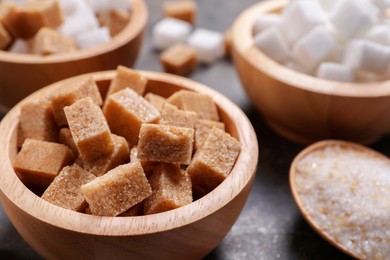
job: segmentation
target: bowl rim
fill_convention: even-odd
[[[21,54],[11,53],[0,49],[0,61],[18,64],[37,64],[60,63],[86,59],[112,51],[121,47],[132,41],[140,35],[146,26],[148,19],[148,10],[144,1],[145,0],[132,0],[130,12],[131,12],[131,18],[127,25],[116,35],[108,42],[94,47],[81,50],[77,50],[73,52],[44,56],[29,54]]]
[[[293,70],[277,62],[270,58],[254,45],[253,32],[254,18],[260,14],[274,12],[280,9],[287,4],[288,0],[267,0],[253,5],[243,11],[233,23],[232,32],[232,46],[240,56],[248,62],[257,70],[288,85],[304,90],[319,93],[336,96],[355,97],[378,97],[390,95],[390,80],[366,83],[354,83],[340,82],[322,79]]]
[[[21,105],[25,102],[39,96],[41,97],[59,87],[65,81],[74,79],[78,77],[92,76],[96,81],[109,80],[114,77],[115,71],[107,71],[103,72],[95,72],[66,79],[52,84],[35,92],[17,104],[3,119],[0,124],[0,196],[1,201],[7,199],[19,209],[35,218],[54,226],[73,231],[88,234],[111,236],[143,235],[165,231],[181,227],[198,221],[214,213],[223,207],[240,194],[243,189],[252,182],[255,175],[258,161],[258,146],[256,134],[249,120],[240,108],[220,93],[204,85],[189,79],[164,73],[145,71],[139,71],[150,80],[178,86],[185,89],[192,90],[210,95],[220,109],[224,111],[227,117],[232,121],[241,144],[241,151],[231,172],[223,182],[212,191],[200,199],[178,209],[150,215],[131,217],[108,217],[94,216],[62,208],[46,201],[37,196],[25,186],[17,176],[12,166],[9,154],[16,151],[16,147],[11,147],[10,143],[17,126]]]

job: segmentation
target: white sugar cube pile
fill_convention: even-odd
[[[191,32],[192,28],[191,24],[187,22],[177,19],[168,17],[161,20],[153,27],[152,32],[153,44],[155,48],[159,50],[163,50],[168,48],[175,44],[185,42]]]
[[[107,42],[111,40],[111,37],[107,28],[101,27],[96,15],[100,13],[104,13],[113,10],[122,10],[126,11],[130,10],[132,0],[59,0],[60,7],[65,19],[63,24],[58,29],[60,33],[75,40],[79,48],[82,49],[90,48]]]
[[[291,0],[280,14],[263,14],[255,17],[253,28],[254,36],[254,44],[272,59],[292,69],[318,77],[330,80],[349,82],[356,81],[377,81],[390,79],[390,0]]]
[[[189,45],[193,47],[196,51],[198,56],[199,61],[207,64],[211,64],[224,55],[224,39],[221,33],[202,28],[198,28],[190,35],[187,41]]]

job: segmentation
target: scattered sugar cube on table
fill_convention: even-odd
[[[224,56],[224,37],[221,33],[214,31],[202,28],[198,28],[188,37],[187,43],[194,48],[197,52],[198,60],[203,63],[210,64],[214,62],[218,59]]]
[[[168,1],[164,2],[162,7],[163,9],[164,14],[166,17],[170,17],[182,20],[194,25],[196,19],[197,9],[197,5],[195,1],[191,0],[174,0],[172,1]]]
[[[173,18],[168,17],[161,20],[155,24],[152,30],[152,41],[155,48],[159,50],[163,50],[175,44],[185,42],[188,36],[190,35],[192,28],[191,24],[181,20]]]

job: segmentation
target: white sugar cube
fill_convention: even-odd
[[[365,34],[364,38],[378,43],[386,45],[390,45],[390,24],[380,24],[374,26]]]
[[[378,10],[372,3],[367,0],[340,0],[336,5],[330,14],[330,20],[334,26],[337,30],[339,34],[348,39],[363,33],[378,21]]]
[[[208,63],[208,64],[212,63],[224,55],[224,38],[223,34],[218,32],[202,28],[198,28],[188,37],[187,43],[191,46],[196,50],[199,61],[203,63]]]
[[[132,0],[110,0],[111,5],[111,9],[120,11],[121,10],[131,10]]]
[[[291,56],[297,61],[305,66],[309,68],[313,68],[317,65],[333,51],[338,46],[336,41],[334,37],[331,32],[326,29],[322,26],[317,26],[303,37],[295,44]]]
[[[16,39],[13,43],[9,49],[9,52],[13,53],[24,54],[28,54],[29,52],[29,47],[26,41],[20,39]]]
[[[277,26],[281,25],[282,19],[281,15],[275,14],[261,14],[256,17],[254,23],[254,33],[255,35],[261,32],[270,27]]]
[[[294,1],[285,8],[283,12],[283,20],[280,26],[283,32],[286,36],[287,40],[290,44],[294,44],[298,39],[309,31],[316,26],[326,21],[326,14],[325,12],[317,1]]]
[[[289,57],[289,51],[290,53],[289,47],[287,43],[279,29],[275,27],[271,27],[260,33],[255,36],[254,40],[254,44],[259,48],[267,55],[271,58],[278,62],[282,62],[286,61]]]
[[[110,0],[84,0],[95,13],[106,12],[107,12],[111,9],[110,6]]]
[[[59,0],[59,3],[61,10],[65,17],[69,16],[76,12],[79,8],[83,8],[87,7],[87,5],[84,0]]]
[[[334,7],[336,3],[340,1],[341,0],[317,0],[321,5],[325,11],[330,12]]]
[[[390,1],[388,0],[371,0],[371,2],[375,4],[379,9],[387,8],[390,7]]]
[[[365,70],[374,73],[383,74],[387,72],[390,62],[390,46],[387,46],[366,40],[354,40],[349,43],[346,49],[344,57],[344,64],[352,68],[357,68]]]
[[[79,7],[71,16],[67,17],[64,22],[59,28],[59,32],[66,36],[70,37],[75,39],[77,35],[87,31],[90,31],[99,28],[99,22],[94,13],[89,7]]]
[[[191,32],[192,26],[188,23],[184,21],[168,17],[163,19],[156,23],[152,30],[152,36],[153,46],[157,49],[162,50],[166,49],[175,44],[185,42],[187,38]]]
[[[85,32],[76,36],[76,42],[77,44],[80,49],[84,49],[94,47],[105,43],[110,41],[111,37],[109,31],[107,27],[102,27],[100,28]]]
[[[324,63],[321,63],[316,73],[316,76],[323,79],[338,81],[345,82],[350,82],[354,81],[354,70],[349,67],[342,64],[336,63],[326,62],[322,62]]]

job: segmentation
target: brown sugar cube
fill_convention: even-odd
[[[42,55],[48,55],[60,53],[65,53],[73,51],[77,49],[75,41],[72,39],[67,37],[52,29],[47,27],[42,27],[34,37],[32,41],[32,53]]]
[[[87,97],[91,97],[97,106],[101,106],[103,103],[99,90],[95,82],[92,77],[86,77],[81,79],[79,78],[69,81],[63,84],[59,92],[52,95],[51,99],[51,103],[54,116],[56,123],[60,126],[67,126],[67,121],[64,112],[63,107],[71,105],[78,100]]]
[[[142,74],[136,71],[121,65],[119,65],[116,70],[116,75],[114,79],[112,80],[108,90],[106,98],[118,91],[126,88],[130,88],[135,91],[138,95],[143,95],[145,91],[147,80]]]
[[[174,74],[182,76],[186,76],[192,72],[196,67],[198,62],[196,50],[192,47],[187,45],[181,44],[177,44],[170,47],[161,53],[160,57],[160,61],[163,67],[165,72]]]
[[[98,14],[98,19],[101,26],[104,26],[108,28],[112,37],[116,35],[122,31],[126,26],[129,23],[131,16],[129,12],[121,10],[110,10],[110,11]]]
[[[135,216],[139,216],[143,215],[144,204],[145,203],[141,202],[137,204],[131,207],[131,208],[120,214],[119,215],[120,217]]]
[[[138,159],[138,151],[137,146],[134,146],[130,151],[130,162],[133,162],[140,161],[145,173],[146,177],[149,178],[152,174],[155,167],[159,164],[158,162],[141,160]]]
[[[135,162],[119,166],[113,169],[106,174],[86,184],[81,187],[83,193],[88,203],[93,215],[108,216],[116,216],[124,212],[133,206],[139,203],[151,195],[152,191],[147,179],[139,162]]]
[[[81,157],[86,160],[92,160],[96,158],[112,152],[114,148],[114,146],[109,127],[99,106],[96,105],[90,97],[89,97],[78,100],[70,106],[65,107],[64,109],[67,120],[69,124],[69,128],[73,137],[75,143]]]
[[[3,50],[7,48],[10,44],[12,40],[11,36],[10,35],[1,22],[0,20],[0,50]]]
[[[195,124],[195,149],[199,149],[211,131],[213,127],[216,127],[220,129],[225,131],[225,126],[223,122],[214,121],[210,120],[200,119]]]
[[[135,91],[129,88],[127,88],[111,95],[107,100],[103,110],[104,114],[113,133],[120,135],[126,138],[130,146],[137,145],[139,132],[142,123],[153,123],[158,121],[160,117],[159,111],[142,97],[138,95]]]
[[[118,166],[129,162],[129,147],[126,140],[123,137],[112,134],[112,138],[114,145],[113,151],[109,154],[105,155],[89,161],[85,160],[80,157],[76,158],[76,163],[80,165],[84,169],[96,176],[102,176],[110,170]]]
[[[174,1],[168,1],[164,2],[163,6],[163,11],[165,16],[168,17],[172,17],[178,19],[183,20],[189,23],[194,24],[196,19],[197,7],[196,3],[195,1],[185,0],[176,0]]]
[[[205,141],[201,148],[197,150],[187,170],[191,178],[194,195],[200,197],[208,193],[220,184],[228,175],[233,167],[240,150],[240,142],[222,130],[214,127]]]
[[[149,180],[153,192],[151,196],[144,201],[144,214],[152,214],[166,211],[181,207],[192,202],[192,194],[191,181],[187,171],[180,169],[180,165],[174,164],[166,164],[162,163],[157,166]]]
[[[168,125],[177,126],[181,127],[194,128],[194,126],[198,116],[195,112],[189,111],[180,110],[175,106],[168,103],[166,103],[161,114],[161,118],[159,122],[159,124],[164,125]]]
[[[71,164],[74,158],[71,150],[66,145],[38,140],[26,139],[20,151],[15,158],[14,167],[15,170],[19,175],[22,181],[30,185],[45,187],[49,186],[50,184],[58,174],[64,166]]]
[[[87,204],[84,196],[81,191],[81,186],[95,179],[95,176],[89,173],[78,166],[78,165],[74,164],[71,166],[65,166],[62,170],[46,190],[41,198],[51,203],[61,207],[79,212],[83,211]]]
[[[58,128],[54,120],[50,104],[47,100],[42,99],[24,104],[21,108],[18,130],[18,147],[21,147],[25,140],[25,139],[29,138],[43,141],[56,142],[58,137]]]
[[[142,160],[151,161],[182,164],[186,165],[190,164],[193,147],[194,133],[194,129],[174,126],[166,125],[142,124],[139,136],[138,149],[138,159]]]
[[[206,94],[198,93],[186,90],[181,90],[176,92],[170,96],[167,100],[167,102],[172,104],[183,110],[196,112],[200,118],[210,120],[219,121],[219,116],[217,108],[212,98]]]
[[[14,37],[17,38],[27,39],[32,37],[38,32],[40,28],[45,27],[55,28],[62,24],[63,20],[63,17],[57,0],[42,0],[40,1],[28,1],[20,3],[13,8],[7,13],[3,19],[4,24]]]
[[[67,145],[72,151],[75,156],[78,156],[78,151],[69,128],[62,128],[60,130],[58,139],[60,143]]]
[[[161,112],[166,101],[167,100],[163,97],[149,92],[144,97],[147,101],[155,107]]]

